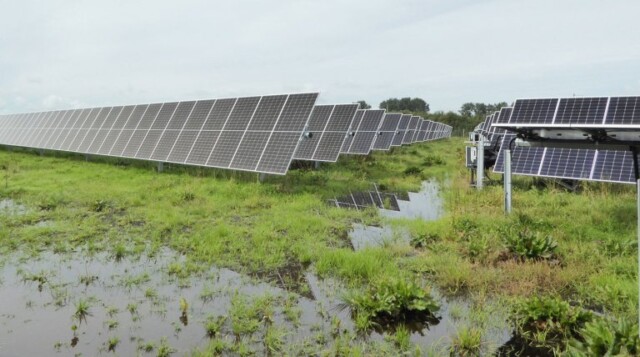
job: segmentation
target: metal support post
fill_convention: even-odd
[[[510,214],[512,210],[511,200],[512,198],[512,179],[511,156],[511,150],[505,150],[504,161],[504,204],[505,214]]]
[[[262,182],[260,183],[264,182],[264,181],[266,178],[266,174],[264,173],[260,173],[258,178],[259,182]]]
[[[159,173],[163,172],[164,168],[164,163],[162,162],[158,162],[157,165],[157,172]]]
[[[640,248],[640,179],[639,177],[636,181],[637,197],[637,231],[638,245]],[[639,292],[638,301],[639,305],[638,305],[640,308],[640,249],[638,249],[638,288]],[[638,312],[638,317],[639,327],[640,325],[640,309]],[[633,158],[636,159],[637,162],[637,158]]]
[[[476,170],[476,188],[481,191],[483,187],[484,175],[484,136],[480,135],[479,141],[477,143],[477,156],[476,161],[477,165]]]
[[[314,169],[318,170],[319,169],[320,169],[321,162],[317,161],[315,161],[314,164]]]

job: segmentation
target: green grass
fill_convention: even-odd
[[[635,321],[638,307],[635,193],[632,186],[587,182],[580,193],[572,193],[552,184],[544,188],[531,178],[514,176],[513,206],[515,214],[508,218],[502,211],[503,193],[499,183],[488,184],[481,193],[469,187],[461,138],[392,149],[391,153],[375,152],[367,157],[344,157],[336,164],[324,164],[319,170],[293,169],[285,177],[273,176],[260,183],[254,174],[167,165],[165,173],[155,173],[152,164],[99,158],[87,163],[79,156],[49,153],[42,157],[25,151],[0,151],[0,198],[9,198],[29,208],[24,215],[0,215],[0,257],[19,252],[30,257],[46,251],[62,253],[106,253],[116,261],[128,257],[159,254],[167,247],[183,255],[185,260],[167,265],[166,272],[184,283],[190,275],[214,265],[276,282],[288,269],[310,269],[322,277],[337,279],[351,290],[366,291],[370,283],[384,279],[423,279],[447,295],[466,295],[474,300],[493,299],[504,301],[507,311],[529,296],[554,296],[573,305],[602,312],[609,319]],[[353,223],[380,224],[384,220],[373,210],[359,211],[343,210],[327,205],[325,200],[377,184],[385,190],[418,190],[425,179],[436,179],[441,183],[446,212],[444,218],[431,222],[403,219],[387,222],[391,227],[407,229],[413,246],[403,248],[393,244],[353,252],[345,236]],[[232,307],[229,324],[232,331],[250,335],[264,324],[272,305],[285,303],[270,301],[260,303],[241,301]],[[320,350],[372,353],[370,347],[339,335]],[[122,277],[122,286],[143,291],[149,277],[143,274]],[[274,352],[283,348],[279,330],[274,326],[267,341]],[[504,231],[508,228],[526,227],[527,244],[517,245],[521,233]],[[34,276],[25,278],[46,286],[46,277]],[[405,350],[405,337],[400,330],[396,343]],[[249,347],[240,345],[233,348],[238,354]],[[212,298],[213,292],[203,291],[203,299]],[[160,343],[158,351],[172,350]],[[135,304],[126,308],[135,316]],[[43,221],[52,222],[43,226],[35,223]],[[359,321],[359,325],[367,326],[368,321]]]

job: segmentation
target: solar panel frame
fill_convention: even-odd
[[[349,145],[346,152],[343,145],[342,153],[346,154],[367,155],[369,154],[373,145],[376,136],[378,132],[385,113],[385,109],[359,109],[353,122],[357,119],[358,113],[362,113],[356,129],[351,139],[344,142],[349,141]]]

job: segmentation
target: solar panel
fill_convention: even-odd
[[[310,118],[307,130],[308,134],[303,138],[294,156],[294,159],[315,161],[336,162],[343,144],[346,140],[351,129],[351,124],[354,119],[355,114],[359,106],[358,104],[342,104],[340,105],[325,105],[315,106]]]
[[[509,119],[509,123],[527,124],[532,123],[539,123],[552,124],[558,101],[555,97],[551,99],[519,99],[515,101],[512,113]]]
[[[415,133],[416,129],[418,125],[418,121],[420,120],[420,117],[416,116],[412,116],[410,120],[402,142],[402,144],[408,144],[412,143],[413,137]]]
[[[427,131],[433,122],[429,120],[423,120],[420,127],[418,136],[417,140],[418,142],[422,142],[426,140]]]
[[[607,104],[608,98],[600,97],[602,98],[564,98],[560,99],[558,108],[553,121],[554,124],[573,124],[577,123],[586,124],[602,124],[603,119]]]
[[[365,110],[362,110],[363,114],[352,139],[347,151],[343,150],[342,153],[365,155],[369,154],[385,113],[385,110],[378,110],[369,109]]]
[[[398,113],[387,113],[384,117],[377,136],[373,145],[373,150],[389,150],[391,146],[393,140],[398,128],[402,114]]]
[[[411,119],[412,115],[408,114],[403,114],[400,119],[398,127],[391,144],[393,146],[401,146],[402,144],[405,133]]]
[[[612,97],[609,102],[605,119],[603,124],[610,125],[640,125],[640,97]]]
[[[178,102],[82,109],[3,116],[0,122],[0,143],[10,145],[23,145],[30,147],[111,156],[197,165],[265,173],[282,174],[286,173],[318,95],[317,93],[295,94]]]

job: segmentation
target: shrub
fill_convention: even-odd
[[[598,319],[587,323],[579,332],[579,339],[573,339],[569,342],[569,346],[567,352],[567,356],[581,356],[585,355],[594,356],[635,356],[640,352],[639,347],[638,326],[626,320],[612,321],[608,321],[604,319]]]
[[[363,291],[352,292],[343,297],[344,304],[350,307],[354,315],[360,319],[367,319],[380,326],[386,326],[413,321],[418,322],[428,322],[436,319],[435,313],[439,310],[439,306],[431,295],[429,290],[420,286],[416,282],[395,278],[388,278],[376,282],[370,285],[367,290]]]

